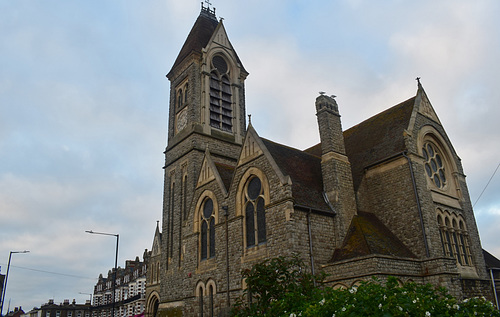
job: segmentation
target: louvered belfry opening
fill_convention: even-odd
[[[232,99],[231,84],[228,75],[229,75],[227,63],[222,57],[217,55],[212,60],[212,64],[215,69],[211,72],[210,81],[210,126],[227,132],[232,132]]]

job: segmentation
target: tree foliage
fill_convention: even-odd
[[[443,288],[436,288],[430,284],[423,285],[414,283],[400,285],[395,277],[389,277],[384,282],[376,279],[363,283],[357,288],[335,290],[330,287],[317,287],[324,279],[324,275],[315,276],[308,272],[304,264],[296,254],[290,258],[279,257],[267,260],[254,266],[250,269],[242,272],[247,284],[247,288],[244,295],[235,306],[232,312],[233,316],[284,316],[288,317],[309,316],[326,316],[330,317],[351,316],[494,316],[500,317],[499,311],[495,309],[492,303],[482,298],[473,298],[460,301],[448,294],[447,290]]]
[[[243,270],[242,275],[246,282],[247,286],[243,297],[239,299],[233,310],[233,316],[281,316],[283,312],[295,311],[301,308],[305,302],[313,302],[322,297],[322,289],[315,286],[323,281],[324,275],[320,274],[315,276],[310,273],[301,259],[295,253],[291,258],[280,257],[269,259],[261,263],[254,265],[251,269]]]

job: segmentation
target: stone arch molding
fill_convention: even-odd
[[[430,177],[426,174],[425,176],[427,180],[428,187],[433,191],[451,196],[457,199],[461,199],[458,180],[459,169],[454,158],[454,152],[445,139],[433,126],[427,125],[422,127],[419,133],[417,141],[418,152],[422,157],[422,163],[425,171],[425,163],[426,163],[423,151],[424,146],[430,144],[439,154],[442,159],[444,170],[444,174],[446,179],[446,183],[442,188],[437,187]]]
[[[200,222],[203,202],[208,198],[212,199],[214,205],[213,206],[214,210],[215,224],[218,224],[219,208],[219,204],[217,199],[215,195],[212,191],[208,190],[205,190],[199,197],[197,201],[194,213],[193,226],[193,233],[197,233],[201,231],[200,226]]]
[[[196,297],[203,296],[209,296],[210,294],[209,295],[210,286],[212,287],[214,296],[217,292],[217,287],[215,282],[212,278],[208,278],[206,282],[204,282],[201,280],[198,281],[196,285],[195,291],[195,295]]]
[[[148,297],[146,304],[147,309],[145,310],[148,312],[147,317],[155,317],[157,316],[160,299],[159,293],[157,291],[153,291]]]
[[[244,196],[243,189],[250,177],[254,176],[258,177],[261,181],[263,188],[265,204],[269,204],[270,200],[270,188],[268,179],[265,173],[261,170],[255,167],[249,167],[242,176],[238,184],[237,192],[236,197],[236,216],[244,215],[242,207],[244,202]]]

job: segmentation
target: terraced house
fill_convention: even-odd
[[[215,11],[202,5],[202,9],[167,77],[170,81],[170,92],[167,146],[165,152],[163,222],[156,230],[148,271],[146,311],[149,316],[213,316],[223,314],[246,287],[240,272],[267,258],[299,253],[314,272],[322,270],[329,274],[327,283],[336,287],[350,287],[372,276],[396,276],[401,282],[412,281],[445,286],[457,297],[483,295],[491,298],[492,293],[461,161],[421,83],[417,81],[416,94],[343,132],[341,124],[341,110],[334,97],[320,94],[304,112],[317,115],[320,142],[305,150],[296,149],[262,138],[246,118],[245,101],[245,83],[248,73],[229,39],[222,20],[216,20]]]

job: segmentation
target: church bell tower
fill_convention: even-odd
[[[179,279],[174,278],[183,270],[185,249],[184,236],[192,233],[192,201],[204,155],[208,149],[213,158],[222,163],[233,164],[237,160],[246,131],[245,108],[245,94],[244,81],[248,75],[228,38],[222,19],[218,21],[215,14],[215,10],[202,4],[201,11],[170,71],[167,76],[170,82],[170,92],[167,145],[165,152],[164,194],[162,231],[162,279],[170,282],[162,284],[163,298],[181,298],[183,294],[175,294],[176,290],[181,290]]]

